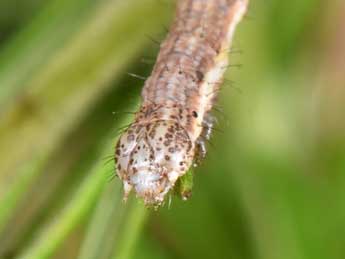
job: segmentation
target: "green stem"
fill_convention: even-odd
[[[49,258],[54,253],[57,248],[65,239],[70,232],[86,218],[102,191],[106,182],[106,172],[111,169],[111,165],[104,166],[103,160],[96,165],[89,177],[87,177],[76,192],[72,199],[55,219],[54,221],[50,222],[39,232],[37,236],[21,254],[16,258],[23,259],[40,259]]]
[[[135,200],[132,205],[129,211],[122,229],[122,235],[120,239],[116,250],[113,256],[113,259],[131,259],[133,254],[135,245],[140,237],[140,233],[143,227],[145,222],[148,215],[148,209],[144,206],[142,202]]]

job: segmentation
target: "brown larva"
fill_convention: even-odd
[[[176,16],[168,35],[161,45],[159,54],[151,76],[146,80],[142,93],[142,102],[140,110],[136,113],[134,121],[120,138],[116,146],[115,155],[118,176],[124,182],[125,200],[132,189],[149,205],[158,205],[162,203],[166,195],[174,186],[178,178],[184,175],[197,158],[196,156],[203,156],[205,152],[202,136],[209,137],[212,124],[209,114],[215,100],[223,75],[228,64],[228,52],[235,28],[247,9],[247,0],[178,0]]]

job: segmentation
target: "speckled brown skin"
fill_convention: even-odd
[[[157,60],[152,73],[145,83],[142,93],[142,103],[141,108],[137,113],[134,122],[120,139],[117,145],[115,155],[119,177],[123,180],[125,189],[125,199],[133,186],[138,196],[143,198],[146,204],[158,204],[162,203],[166,194],[174,185],[177,179],[184,174],[192,164],[196,154],[200,152],[200,140],[203,132],[209,135],[210,127],[208,117],[216,97],[224,73],[228,64],[228,52],[235,27],[245,12],[247,5],[247,0],[179,0],[177,7],[177,14],[166,39],[162,44]]]
[[[153,104],[171,105],[178,104],[181,108],[190,110],[191,115],[194,110],[199,117],[189,121],[184,126],[191,136],[193,142],[199,137],[200,133],[196,128],[202,124],[204,115],[211,109],[219,86],[222,80],[221,77],[227,66],[227,58],[234,27],[239,18],[244,12],[246,1],[240,0],[183,0],[178,2],[176,18],[165,41],[161,45],[161,50],[159,54],[151,76],[147,79],[142,94],[143,100],[143,106],[149,106]],[[205,76],[218,65],[222,66],[220,74],[215,80],[211,80]],[[209,85],[206,87],[202,85]]]

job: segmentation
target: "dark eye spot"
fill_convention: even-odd
[[[197,112],[195,111],[192,112],[193,117],[197,118],[198,116]]]

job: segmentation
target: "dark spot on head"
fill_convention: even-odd
[[[197,78],[200,83],[203,79],[204,77],[204,75],[201,71],[197,70],[196,73]]]
[[[124,148],[124,144],[123,145],[122,143],[121,148]]]
[[[171,147],[167,150],[171,153],[174,153],[175,152],[175,148]]]
[[[129,164],[132,165],[134,161],[133,159],[130,159]]]
[[[162,141],[163,140],[162,137],[159,137],[159,141]]]
[[[153,138],[155,136],[156,132],[156,131],[154,128],[149,134],[149,136]]]
[[[135,138],[133,134],[131,134],[127,136],[127,141],[134,141]]]
[[[197,112],[195,111],[193,111],[192,114],[194,118],[197,118],[198,116]]]
[[[149,157],[152,161],[154,158],[154,157],[151,153]]]
[[[173,135],[169,133],[166,133],[165,136],[165,138],[169,138],[168,139],[173,137]]]
[[[192,147],[191,142],[188,142],[188,146],[187,151],[188,153],[190,151]]]
[[[180,161],[179,165],[181,166],[185,163],[183,161]]]
[[[170,160],[170,157],[168,155],[165,155],[165,160],[168,160],[166,161]]]

